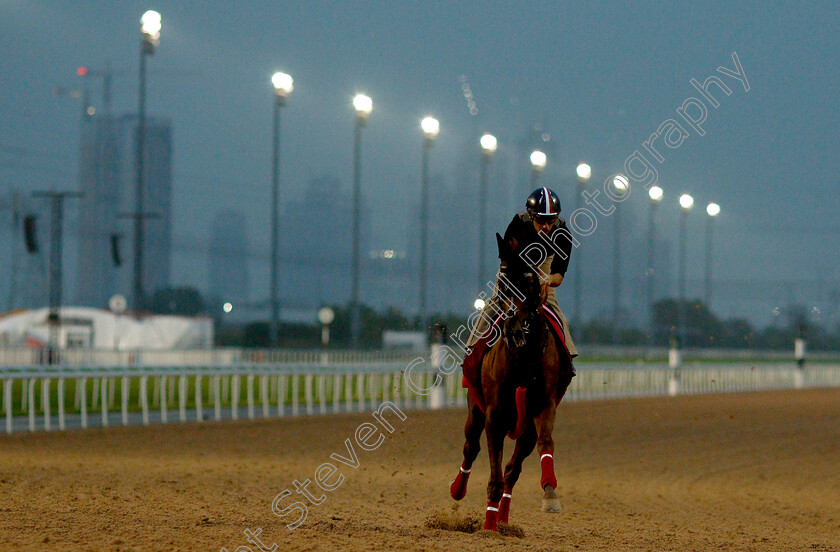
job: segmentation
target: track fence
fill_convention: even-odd
[[[104,366],[26,365],[0,367],[0,414],[5,432],[46,430],[213,420],[230,420],[372,411],[383,401],[391,401],[404,409],[440,408],[466,405],[466,391],[461,386],[461,372],[444,376],[439,386],[433,386],[437,373],[428,368],[411,373],[415,388],[432,389],[427,395],[415,394],[404,381],[404,371],[410,362],[384,357],[371,359],[341,358],[339,363],[318,356],[295,362],[194,366]],[[580,363],[565,400],[591,400],[613,398],[752,391],[812,387],[840,387],[840,363],[813,363],[800,370],[794,363],[690,363],[675,371],[663,363],[633,364],[607,363]]]

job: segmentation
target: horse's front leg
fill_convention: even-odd
[[[499,511],[499,504],[502,497],[504,481],[502,469],[504,441],[506,432],[504,424],[501,418],[502,412],[496,408],[488,406],[487,411],[487,419],[485,428],[490,464],[490,476],[487,488],[487,498],[488,498],[484,528],[485,530],[496,531]]]
[[[453,499],[458,500],[463,499],[466,493],[468,481],[472,466],[480,450],[480,437],[485,428],[486,417],[470,396],[468,399],[468,404],[469,412],[465,427],[465,442],[463,450],[464,461],[457,476],[453,481],[450,487],[450,493]]]
[[[530,455],[536,445],[537,437],[536,429],[533,421],[529,421],[525,431],[519,439],[517,439],[515,449],[511,458],[505,469],[504,478],[504,488],[499,508],[498,523],[508,523],[512,491],[521,473],[523,461]]]
[[[550,399],[549,404],[539,415],[536,419],[537,447],[540,455],[541,477],[540,484],[544,491],[544,495],[542,503],[542,510],[546,512],[557,513],[561,510],[560,500],[555,493],[557,482],[554,469],[554,461],[553,457],[554,449],[552,434],[557,405],[556,400]]]

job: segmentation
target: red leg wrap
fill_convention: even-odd
[[[466,494],[468,481],[470,473],[470,470],[466,470],[462,467],[455,479],[452,483],[450,489],[450,493],[453,499],[460,500],[464,498]]]
[[[498,522],[508,524],[510,506],[511,498],[511,490],[505,490],[500,501],[499,505]]]
[[[499,503],[496,503],[488,501],[487,506],[485,522],[484,526],[484,530],[497,531],[497,525],[499,510]]]
[[[554,463],[552,454],[547,452],[541,453],[540,463],[542,475],[541,478],[541,488],[545,488],[546,485],[550,485],[551,487],[556,489],[557,485],[557,482],[554,471]]]

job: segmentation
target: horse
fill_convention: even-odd
[[[555,315],[543,312],[550,309],[542,304],[541,287],[536,270],[519,257],[500,235],[496,234],[501,262],[496,294],[505,302],[496,339],[481,362],[477,376],[470,385],[465,367],[465,386],[470,387],[462,467],[450,487],[451,498],[458,500],[464,498],[471,469],[480,449],[480,435],[486,431],[490,468],[484,529],[496,532],[498,523],[508,523],[512,491],[521,473],[523,462],[537,446],[540,455],[541,477],[540,484],[543,491],[542,511],[556,513],[560,511],[560,501],[556,493],[557,481],[554,470],[552,431],[557,407],[574,375],[574,368],[564,344],[557,339],[548,326],[545,317]],[[503,450],[506,433],[516,440],[514,451],[502,474]]]

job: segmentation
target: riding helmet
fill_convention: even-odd
[[[558,216],[561,210],[560,202],[556,193],[547,187],[542,187],[533,191],[528,197],[526,201],[526,210],[532,215],[543,217],[554,217]]]

